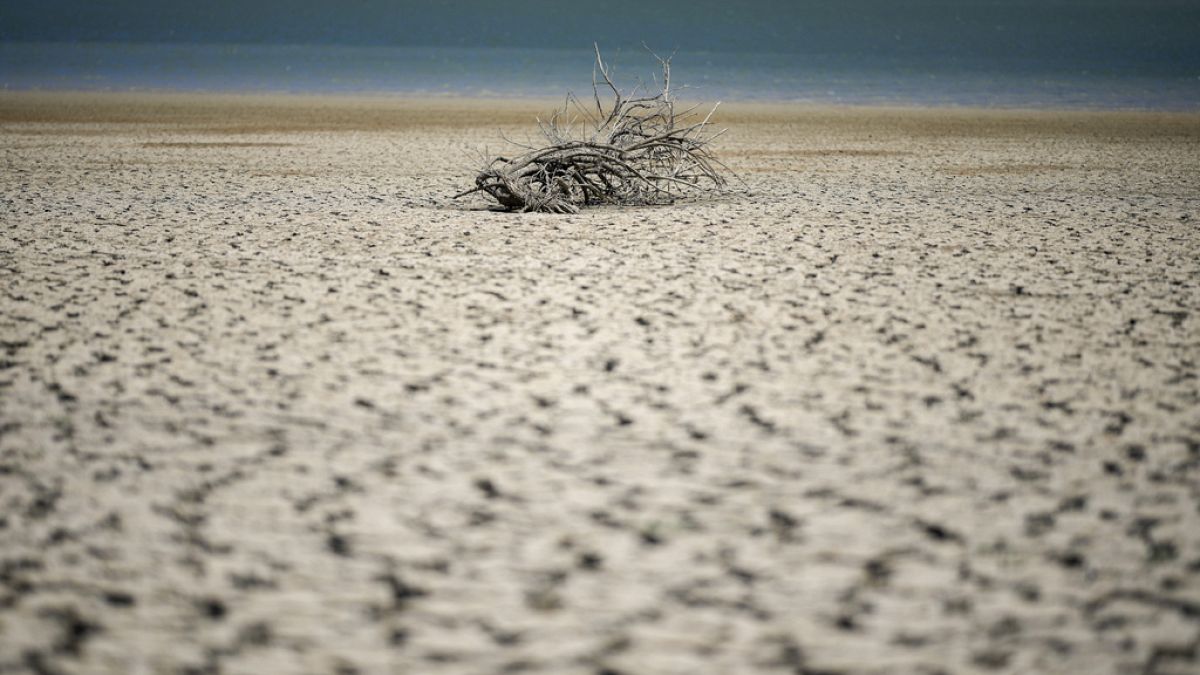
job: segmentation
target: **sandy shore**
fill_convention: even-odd
[[[476,152],[528,134],[542,102],[0,93],[0,672],[65,673],[1182,673],[1200,670],[1200,116],[1155,114],[949,111],[728,106],[719,153],[745,178],[751,192],[666,208],[600,209],[569,217],[488,212],[482,199],[449,200],[469,183]]]

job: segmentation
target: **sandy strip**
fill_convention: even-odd
[[[491,213],[482,199],[449,200],[469,183],[477,152],[526,135],[551,102],[3,92],[0,111],[0,672],[65,673],[1185,673],[1200,669],[1200,122],[1198,115],[727,106],[719,152],[746,180],[749,192],[662,208],[599,209],[571,217]]]

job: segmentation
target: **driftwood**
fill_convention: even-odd
[[[569,93],[565,104],[547,122],[537,121],[548,146],[519,145],[527,152],[516,157],[495,157],[477,174],[474,187],[455,197],[484,191],[508,211],[574,213],[584,206],[604,204],[645,204],[668,203],[686,193],[717,191],[726,185],[725,166],[713,156],[708,144],[722,132],[712,132],[709,123],[716,105],[700,120],[692,107],[678,113],[671,89],[670,58],[657,57],[662,69],[661,92],[639,97],[637,88],[627,97],[613,82],[610,68],[604,63],[597,46],[593,80],[593,101],[586,105]]]

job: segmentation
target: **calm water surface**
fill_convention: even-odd
[[[558,96],[569,90],[586,93],[590,87],[592,56],[589,50],[426,47],[355,47],[320,45],[240,45],[0,42],[0,87],[11,90],[145,90],[391,94],[477,96]],[[692,97],[708,100],[764,100],[827,103],[1109,109],[1200,110],[1200,74],[1162,64],[1131,66],[1126,63],[1056,63],[1052,55],[1007,55],[1002,61],[930,54],[910,54],[901,59],[870,56],[679,52],[673,58],[673,84],[689,86]],[[653,57],[641,50],[619,50],[607,55],[624,86],[656,75]]]

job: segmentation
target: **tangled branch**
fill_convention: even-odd
[[[476,176],[475,187],[455,197],[484,191],[508,211],[574,213],[584,206],[604,204],[642,204],[667,203],[687,192],[718,190],[727,184],[720,171],[728,169],[714,156],[707,145],[722,132],[711,133],[709,123],[716,106],[697,122],[694,107],[678,112],[671,90],[670,58],[656,57],[662,68],[662,89],[654,95],[637,96],[637,90],[627,97],[615,84],[597,46],[593,77],[593,101],[586,106],[570,93],[565,104],[547,122],[537,121],[548,146],[530,149],[517,157],[495,157]]]

